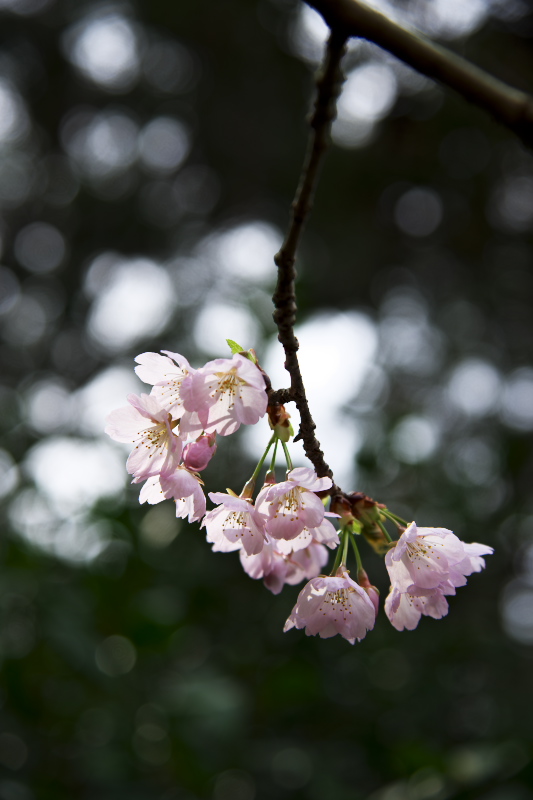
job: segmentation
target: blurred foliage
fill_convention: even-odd
[[[122,455],[100,438],[107,394],[138,352],[165,347],[183,353],[196,365],[216,354],[205,337],[221,325],[211,304],[223,301],[228,327],[219,334],[242,340],[230,308],[255,334],[260,355],[273,333],[268,297],[273,281],[258,265],[269,245],[268,264],[284,227],[303,156],[320,24],[293,0],[111,4],[57,0],[1,0],[0,5],[0,190],[2,249],[0,312],[2,347],[0,486],[4,498],[0,646],[3,674],[0,738],[0,800],[193,800],[264,800],[271,798],[358,800],[529,800],[533,798],[531,665],[533,638],[533,508],[531,503],[533,407],[532,235],[533,159],[512,137],[458,97],[408,73],[373,47],[360,42],[345,58],[350,73],[368,62],[380,64],[366,117],[337,128],[299,260],[299,320],[316,320],[318,311],[364,313],[380,344],[355,395],[341,408],[347,431],[357,425],[356,486],[421,524],[450,526],[465,539],[496,546],[485,573],[451,599],[450,616],[438,622],[424,618],[416,632],[398,634],[381,614],[374,632],[353,648],[338,638],[327,641],[281,631],[297,593],[287,586],[278,598],[243,574],[236,555],[211,554],[197,525],[176,522],[171,504],[141,509],[135,491],[126,488]],[[526,4],[448,3],[448,43],[503,79],[531,92],[533,18]],[[223,442],[206,475],[207,489],[239,488],[255,466],[239,435]],[[232,231],[255,225],[247,250],[232,270]],[[414,0],[397,0],[397,12],[428,22],[428,5]],[[386,575],[377,558],[364,553],[370,578],[386,593]],[[479,16],[454,34],[468,8]]]

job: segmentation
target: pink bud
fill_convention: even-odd
[[[207,467],[217,448],[215,441],[216,437],[216,433],[203,434],[194,442],[187,445],[183,451],[183,463],[188,469],[194,472],[198,472],[203,470]]]
[[[357,577],[358,583],[365,591],[369,597],[375,609],[377,616],[379,609],[379,590],[374,586],[370,582],[367,574],[364,569],[359,569]]]

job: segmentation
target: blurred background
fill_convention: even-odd
[[[451,528],[463,539],[493,545],[497,552],[450,604],[450,616],[440,621],[423,618],[416,632],[397,633],[382,613],[373,633],[353,648],[339,637],[327,641],[281,631],[299,590],[288,586],[278,598],[242,573],[237,554],[212,554],[199,527],[175,519],[172,503],[142,508],[125,471],[126,450],[103,435],[105,415],[133,392],[148,391],[132,372],[134,355],[163,348],[183,353],[195,366],[228,353],[225,337],[256,348],[276,387],[287,386],[272,320],[273,255],[279,247],[305,148],[314,73],[327,32],[319,15],[295,0],[231,0],[203,3],[0,0],[0,289],[1,385],[0,491],[2,498],[0,645],[3,679],[0,697],[0,800],[269,800],[273,798],[356,800],[530,800],[533,796],[531,675],[533,664],[533,330],[532,305],[533,159],[517,140],[476,109],[362,40],[352,40],[345,62],[347,78],[318,195],[299,259],[299,327],[302,367],[325,455],[343,488],[367,492],[410,521]],[[438,39],[515,86],[533,91],[533,12],[526,0],[379,0],[387,14]],[[204,475],[209,491],[240,490],[270,436],[265,422],[220,442],[218,454]],[[384,565],[365,548],[363,563],[384,595],[388,589]]]

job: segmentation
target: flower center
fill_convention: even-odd
[[[279,505],[279,511],[283,516],[290,515],[294,519],[298,519],[300,510],[303,508],[304,504],[302,500],[300,488],[294,488],[282,496]]]
[[[147,449],[162,452],[168,445],[168,438],[166,425],[163,423],[159,423],[151,428],[146,429],[142,434],[141,445],[144,445]],[[148,456],[151,458],[153,453]]]
[[[420,560],[426,563],[426,566],[429,566],[428,561],[435,558],[440,560],[440,556],[434,554],[436,545],[428,543],[422,540],[422,541],[407,543],[407,555],[411,562]]]
[[[246,385],[246,382],[238,376],[236,368],[233,368],[226,372],[214,373],[218,379],[218,386],[212,395],[213,397],[217,392],[221,395],[228,393],[231,398],[235,397],[239,388],[242,386]]]
[[[246,522],[245,516],[247,515],[243,512],[234,511],[228,514],[223,524],[223,529],[228,528],[233,529],[241,527],[247,527]]]

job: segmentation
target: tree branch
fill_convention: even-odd
[[[299,365],[297,354],[299,346],[294,329],[297,308],[295,290],[295,261],[297,249],[304,225],[312,206],[319,168],[330,138],[331,124],[336,114],[336,101],[344,79],[340,67],[340,62],[345,50],[346,36],[332,30],[328,43],[323,67],[317,77],[317,96],[313,113],[310,120],[311,131],[306,155],[294,201],[288,230],[281,248],[274,259],[278,269],[278,281],[273,297],[275,309],[273,316],[278,328],[278,338],[285,350],[285,366],[291,377],[290,399],[295,401],[301,417],[300,431],[295,439],[302,438],[306,455],[313,464],[319,477],[332,476],[332,472],[325,460],[319,443],[314,434],[315,426],[309,407]]]
[[[362,37],[377,44],[426,76],[437,80],[461,94],[464,98],[482,108],[520,137],[526,146],[533,147],[533,97],[506,84],[456,54],[416,33],[409,31],[359,0],[305,0],[308,4],[316,9],[324,18],[329,27],[348,36]]]

